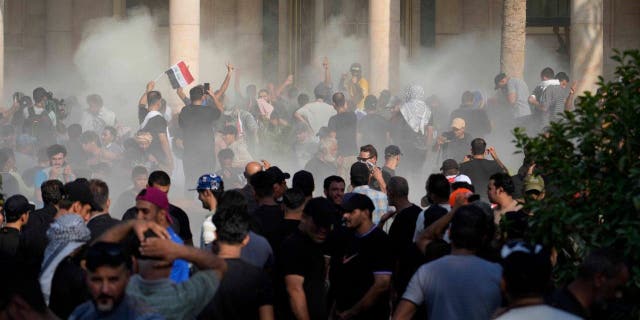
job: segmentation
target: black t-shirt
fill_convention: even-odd
[[[257,221],[258,226],[256,227],[259,228],[255,232],[265,237],[268,241],[272,248],[276,248],[275,246],[278,242],[278,233],[280,225],[284,218],[284,214],[279,205],[262,205],[257,207],[253,214],[253,215]]]
[[[91,219],[87,222],[87,227],[91,232],[91,238],[90,242],[96,239],[101,235],[107,230],[116,225],[121,221],[113,218],[108,214],[103,214]]]
[[[413,235],[415,230],[417,218],[422,211],[420,207],[413,204],[412,205],[397,213],[389,230],[389,237],[393,252],[396,256],[397,266],[396,272],[394,272],[394,287],[400,292],[404,292],[412,274],[403,271],[409,269],[413,264],[411,260],[411,250],[413,246]]]
[[[273,292],[271,283],[265,271],[246,262],[238,258],[234,259],[225,259],[228,268],[213,299],[199,315],[197,319],[236,319],[240,320],[249,319],[259,319],[259,308],[266,305],[273,305]]]
[[[368,233],[359,236],[352,232],[346,234],[344,239],[335,239],[330,245],[331,264],[330,271],[331,293],[335,299],[337,312],[348,310],[363,298],[374,282],[374,274],[384,274],[391,275],[393,268],[393,257],[391,249],[391,243],[386,233],[374,226]],[[389,319],[388,293],[380,297],[370,309],[355,317],[354,319]]]
[[[221,113],[219,109],[214,106],[189,105],[183,108],[179,115],[179,124],[182,131],[182,136],[184,144],[185,154],[201,152],[203,150],[213,149],[214,144],[214,122],[220,118]]]
[[[387,134],[389,130],[389,121],[380,115],[378,114],[366,114],[358,123],[358,131],[361,135],[360,145],[365,145],[370,144],[374,146],[378,150],[382,150],[387,144]]]
[[[466,175],[470,178],[476,194],[480,195],[481,199],[488,202],[487,190],[490,176],[496,173],[503,171],[495,161],[484,159],[473,159],[473,160],[465,162],[460,165],[460,174]]]
[[[20,231],[17,229],[9,227],[0,228],[0,253],[10,256],[16,256],[20,248]]]
[[[562,310],[584,319],[591,319],[590,314],[590,310],[583,307],[574,295],[569,291],[567,287],[562,287],[564,288],[558,289],[545,299],[547,304],[551,306]]]
[[[51,293],[49,306],[54,313],[62,319],[67,319],[76,307],[91,298],[86,283],[85,271],[81,266],[81,261],[85,254],[87,246],[82,246],[68,256],[64,258],[56,268],[51,283]]]
[[[30,214],[28,221],[21,231],[21,238],[24,246],[25,256],[39,273],[44,256],[44,252],[48,243],[48,239],[46,233],[54,219],[57,209],[51,205],[46,205],[43,208],[36,210]]]
[[[352,112],[342,112],[344,113],[339,113],[333,116],[329,119],[328,127],[330,131],[336,132],[336,139],[338,143],[338,149],[337,154],[340,156],[348,156],[356,154],[358,150],[356,141],[357,123],[357,116]]]
[[[325,266],[323,250],[321,245],[316,243],[301,231],[297,230],[282,243],[281,255],[277,259],[279,272],[283,278],[289,275],[298,275],[304,278],[303,288],[305,293],[308,311],[311,319],[327,319],[326,305],[325,274]],[[281,317],[284,319],[295,319],[291,311],[288,294],[284,288],[282,303],[282,312]]]
[[[272,247],[275,252],[275,256],[278,257],[278,251],[279,253],[281,248],[283,241],[297,231],[300,223],[300,220],[287,219],[283,219],[278,229],[278,234],[276,240],[275,246]]]
[[[162,116],[158,115],[153,117],[147,122],[145,126],[142,130],[150,133],[153,137],[152,141],[149,148],[150,153],[159,161],[163,163],[166,163],[168,159],[166,157],[162,148],[159,138],[159,134],[166,134],[168,125],[166,119]]]

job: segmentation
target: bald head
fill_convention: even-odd
[[[254,162],[249,162],[245,167],[245,169],[244,174],[247,179],[252,176],[256,173],[262,171],[262,165],[258,162]]]

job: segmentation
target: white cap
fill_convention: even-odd
[[[465,175],[462,174],[455,177],[454,182],[465,182],[471,185],[472,185],[471,179],[466,175]]]

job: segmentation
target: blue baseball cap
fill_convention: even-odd
[[[209,173],[201,176],[198,180],[197,185],[195,189],[190,189],[191,191],[196,190],[210,190],[216,192],[224,192],[224,185],[223,181],[221,177],[215,174]]]

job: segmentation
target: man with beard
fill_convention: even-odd
[[[393,263],[391,246],[388,236],[372,222],[372,213],[375,207],[370,198],[363,194],[347,193],[344,198],[342,205],[344,210],[343,219],[350,232],[345,233],[343,239],[334,239],[329,246],[331,258],[330,273],[331,293],[335,300],[335,312],[338,319],[389,319],[389,293]]]
[[[337,174],[337,168],[336,157],[338,148],[336,139],[328,137],[321,140],[319,152],[306,164],[304,170],[311,172],[315,180],[314,181],[315,185],[321,185],[322,179],[329,176]]]
[[[131,275],[132,267],[131,257],[127,255],[118,243],[97,242],[89,248],[86,258],[86,267],[87,271],[86,280],[92,299],[77,307],[71,315],[69,319],[95,319],[99,318],[128,319],[163,319],[160,315],[151,313],[151,309],[136,299],[127,295],[125,291]]]

